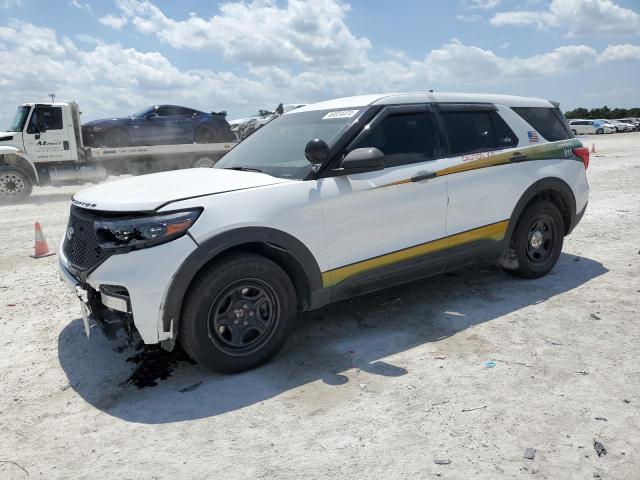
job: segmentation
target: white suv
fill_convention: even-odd
[[[614,133],[617,131],[614,126],[602,120],[581,120],[578,119],[569,121],[569,127],[574,135],[585,134],[597,134]]]
[[[170,350],[178,340],[191,357],[210,369],[227,372],[245,370],[264,362],[281,348],[293,328],[299,310],[311,310],[344,299],[480,261],[494,260],[520,277],[537,278],[552,270],[561,252],[564,236],[570,233],[585,212],[588,195],[586,172],[590,153],[572,135],[556,104],[540,99],[492,95],[426,93],[358,96],[309,105],[276,118],[235,147],[212,168],[181,170],[125,179],[88,188],[74,195],[68,229],[61,245],[60,270],[88,313],[84,326],[94,320],[108,335],[121,328],[130,333],[137,330],[146,344],[160,343]]]

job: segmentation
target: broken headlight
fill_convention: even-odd
[[[101,248],[108,250],[147,248],[171,241],[184,235],[195,222],[201,213],[201,209],[176,212],[154,216],[125,219],[101,220],[94,223],[97,240]]]

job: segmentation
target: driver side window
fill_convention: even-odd
[[[385,168],[427,161],[442,156],[442,151],[437,133],[433,113],[417,112],[415,113],[401,113],[389,115],[374,127],[364,140],[358,144],[355,148],[375,147],[385,154]]]
[[[34,109],[27,128],[27,133],[32,134],[40,133],[40,125],[44,126],[46,130],[59,130],[63,128],[62,111],[62,107],[39,107]]]

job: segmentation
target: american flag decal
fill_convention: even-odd
[[[538,143],[539,141],[539,137],[537,132],[535,131],[528,131],[528,136],[530,144],[531,143]]]

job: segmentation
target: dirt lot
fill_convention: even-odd
[[[586,217],[566,242],[563,255],[551,275],[535,281],[517,280],[495,268],[468,269],[342,303],[305,316],[292,342],[270,365],[241,375],[221,377],[181,360],[169,378],[143,390],[122,383],[133,369],[131,349],[119,352],[99,334],[86,341],[76,301],[57,278],[56,257],[32,260],[33,221],[41,221],[50,244],[55,247],[65,228],[69,196],[75,189],[41,189],[24,205],[0,207],[0,385],[0,479],[110,478],[137,479],[166,478],[463,478],[638,479],[640,468],[640,133],[595,137],[597,151],[589,170],[591,198]],[[605,446],[608,454],[598,457],[594,448],[594,437]],[[537,449],[533,460],[523,458],[528,446]]]

